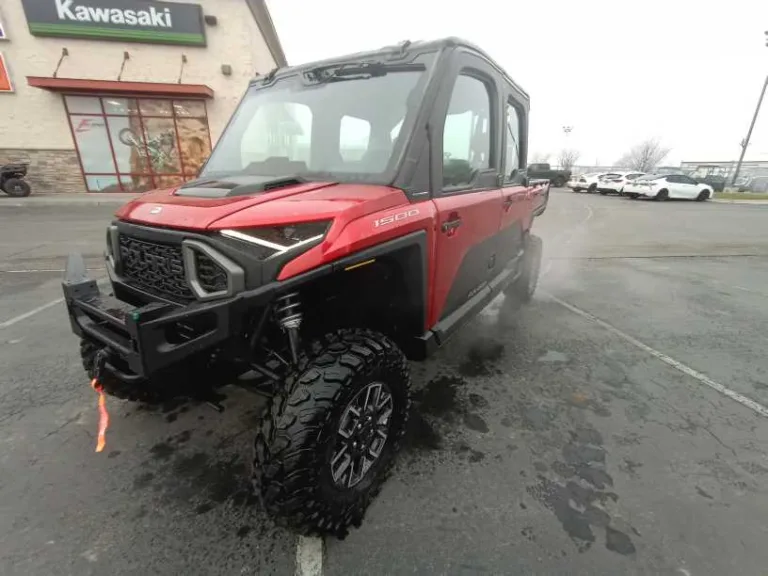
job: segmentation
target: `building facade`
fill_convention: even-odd
[[[287,64],[264,0],[194,0],[176,1],[126,0],[3,0],[0,4],[0,163],[28,162],[28,177],[34,193],[133,192],[174,185],[193,178],[207,157],[246,88],[250,78]]]

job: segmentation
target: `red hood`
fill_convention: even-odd
[[[194,230],[249,227],[333,219],[344,213],[346,221],[405,203],[407,199],[401,190],[381,185],[318,183],[314,182],[294,185],[260,194],[220,198],[206,198],[179,196],[175,195],[176,189],[159,190],[144,194],[122,207],[116,214],[119,219],[146,225]]]

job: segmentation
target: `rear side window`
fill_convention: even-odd
[[[491,168],[492,140],[491,111],[491,98],[486,84],[481,80],[473,76],[462,74],[456,79],[445,121],[443,137],[443,189],[466,187],[471,184],[479,171]]]
[[[511,180],[513,171],[520,169],[520,149],[519,145],[520,139],[520,117],[518,109],[509,102],[506,108],[506,124],[505,129],[506,147],[504,163],[504,174],[505,180]],[[531,168],[535,171],[542,165],[533,164]]]

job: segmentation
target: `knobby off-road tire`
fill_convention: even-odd
[[[29,183],[24,180],[17,178],[10,178],[4,183],[3,189],[7,194],[13,197],[26,197],[30,195],[31,189]]]
[[[286,379],[284,385],[268,405],[255,439],[252,478],[254,488],[266,511],[279,523],[304,534],[330,534],[343,539],[350,526],[359,526],[368,506],[379,492],[390,471],[406,430],[410,401],[410,372],[405,356],[388,337],[371,331],[346,329],[333,332],[314,342],[300,359],[298,369]],[[334,481],[331,462],[339,444],[341,420],[348,408],[371,383],[382,383],[392,396],[392,413],[388,420],[387,437],[379,456],[357,484],[343,487]]]
[[[506,300],[509,306],[516,308],[526,303],[530,302],[536,289],[540,273],[541,262],[543,250],[543,243],[541,238],[532,234],[528,234],[525,239],[523,259],[523,269],[520,275],[505,291]]]

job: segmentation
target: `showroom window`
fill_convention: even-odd
[[[156,188],[170,187],[194,178],[211,152],[211,145],[205,103],[201,100],[173,100],[169,99],[75,96],[65,97],[65,105],[87,187],[89,192],[140,192]]]

